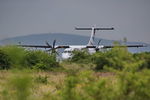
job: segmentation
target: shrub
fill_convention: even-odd
[[[80,50],[75,50],[74,52],[73,50],[72,58],[70,60],[71,62],[80,63],[86,63],[84,64],[89,63],[90,58],[90,54],[86,51],[85,50],[79,51]]]
[[[4,51],[0,50],[0,69],[9,69],[11,66],[11,61],[9,57]]]
[[[150,52],[144,52],[140,53],[137,53],[133,55],[136,60],[143,60],[144,62],[141,68],[146,68],[150,69]]]
[[[94,54],[92,58],[95,60],[93,60],[96,65],[96,70],[101,70],[105,68],[105,69],[110,68],[116,69],[117,70],[121,70],[136,67],[138,71],[140,68],[141,70],[141,67],[144,61],[142,60],[138,60],[133,57],[133,54],[129,53],[131,52],[128,52],[126,48],[122,48],[117,47],[113,48],[111,50],[104,52],[98,52]]]
[[[39,52],[35,51],[28,51],[26,54],[26,59],[25,59],[27,66],[32,68],[34,66],[41,61],[40,60]]]
[[[56,57],[52,55],[49,55],[49,54],[42,51],[28,51],[26,55],[26,59],[25,59],[27,66],[31,67],[29,68],[40,69],[45,70],[57,67],[59,67],[59,63],[56,61]]]
[[[23,48],[15,46],[5,46],[1,48],[1,55],[4,55],[0,57],[1,61],[1,65],[3,62],[3,66],[0,67],[9,67],[10,69],[10,60],[11,62],[11,68],[29,68],[33,69],[34,66],[34,69],[39,69],[46,70],[52,68],[58,67],[59,65],[59,64],[56,60],[56,56],[52,55],[50,55],[47,53],[43,51],[28,51]]]
[[[15,46],[5,46],[0,49],[5,52],[9,57],[12,63],[11,64],[11,68],[24,68],[26,65],[24,61],[25,61],[26,52],[25,49]]]
[[[118,77],[119,81],[118,82],[118,86],[120,89],[120,98],[123,100],[149,100],[150,98],[150,86],[149,81],[150,83],[150,76],[149,78],[150,72],[149,70],[142,70],[144,71],[134,73],[132,72],[123,71],[125,72],[119,72]]]
[[[105,65],[109,64],[108,58],[107,58],[106,54],[101,52],[98,52],[92,55],[93,62],[96,64],[96,70],[102,70]]]

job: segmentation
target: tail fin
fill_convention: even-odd
[[[97,28],[93,27],[89,28],[77,28],[77,27],[74,29],[79,30],[91,30],[92,32],[91,31],[91,36],[89,41],[87,45],[89,46],[94,45],[94,40],[96,31],[99,30],[114,30],[113,26],[112,28]]]

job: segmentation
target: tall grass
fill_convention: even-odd
[[[5,100],[5,99],[12,100],[28,100],[30,99],[31,91],[31,87],[33,86],[32,82],[32,78],[29,72],[23,71],[23,69],[20,73],[20,71],[16,71],[16,70],[12,72],[11,73],[9,76],[6,80],[6,84],[4,86],[2,94],[2,99]]]
[[[70,74],[64,73],[65,75],[66,76],[62,77],[62,73],[52,73],[42,72],[40,75],[36,72],[23,71],[19,71],[9,72],[9,77],[5,79],[5,86],[4,84],[2,90],[0,93],[0,99],[5,100],[58,100],[109,100],[149,100],[150,98],[150,83],[149,85],[150,79],[150,70],[145,69],[139,72],[125,71],[127,70],[121,71],[117,71],[113,72],[116,74],[106,73],[96,72],[89,70],[85,71],[76,72],[76,74]],[[31,74],[35,73],[35,75]],[[0,84],[2,81],[1,79]]]
[[[126,48],[114,48],[111,50],[102,52],[98,52],[90,56],[87,52],[84,52],[77,51],[72,58],[67,61],[62,61],[61,63],[57,62],[55,57],[46,53],[42,51],[28,51],[22,48],[17,47],[13,46],[0,48],[0,54],[2,55],[0,61],[0,66],[4,65],[9,67],[7,68],[12,70],[5,70],[6,71],[1,70],[0,75],[0,99],[3,100],[150,100],[150,69],[150,53],[143,53],[133,54],[128,52]],[[17,69],[14,72],[13,68]],[[50,70],[54,68],[56,70]],[[35,68],[37,70],[31,70]],[[20,70],[20,68],[23,69],[25,70]],[[4,69],[6,68],[0,67]]]

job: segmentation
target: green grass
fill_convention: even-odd
[[[7,46],[0,48],[0,69],[1,67],[0,74],[0,100],[150,100],[150,57],[150,53],[145,52],[147,53],[132,54],[128,52],[126,48],[121,49],[117,47],[111,50],[103,52],[98,52],[92,55],[91,55],[84,51],[80,52],[80,51],[75,52],[75,56],[71,59],[61,62],[57,62],[57,61],[54,55],[49,55],[42,51],[28,51],[24,49],[13,46]],[[14,52],[17,51],[17,53]]]
[[[90,70],[84,70],[76,72],[75,71],[73,75],[68,72],[58,72],[36,71],[32,70],[28,69],[30,70],[16,70],[0,71],[0,99],[3,100],[57,100],[89,100],[128,100],[126,99],[133,100],[149,100],[150,98],[150,76],[150,70],[145,70],[138,72],[114,71],[116,72],[97,72]]]

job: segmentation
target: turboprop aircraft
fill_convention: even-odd
[[[115,47],[111,45],[110,46],[100,45],[101,39],[98,43],[98,45],[94,45],[94,40],[96,31],[101,30],[114,30],[113,26],[112,28],[99,28],[95,27],[87,28],[77,28],[76,26],[75,30],[91,30],[91,35],[89,41],[86,45],[54,45],[56,44],[56,40],[53,41],[53,45],[51,45],[47,42],[46,41],[46,45],[20,45],[18,46],[27,47],[41,48],[45,48],[45,49],[49,48],[50,49],[46,51],[51,51],[51,53],[55,53],[57,49],[64,48],[64,50],[62,54],[62,59],[67,59],[72,57],[72,51],[76,50],[80,50],[87,49],[87,51],[91,54],[96,52],[97,51],[98,51],[103,48],[111,48]],[[126,47],[144,47],[144,45],[126,45]],[[119,47],[125,47],[124,45],[120,45]]]

